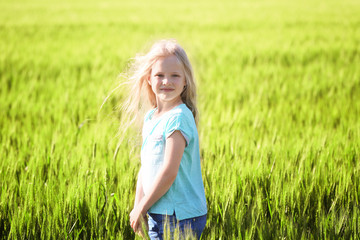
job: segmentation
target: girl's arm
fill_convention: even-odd
[[[130,214],[131,217],[133,211],[134,211],[144,195],[142,184],[142,172],[141,174],[142,168],[140,168],[138,175],[136,190],[135,200],[134,203],[134,208]],[[143,221],[145,229],[142,228],[142,226],[139,226],[139,230],[138,228],[135,232],[137,233],[144,238],[145,234],[144,231],[148,229],[148,226],[146,221],[145,220],[146,218],[144,213],[140,221],[144,220]]]
[[[134,206],[134,208],[136,207],[143,197],[144,195],[142,184],[142,173],[141,175],[142,168],[140,168],[140,170],[138,174],[137,184],[136,191]]]
[[[177,175],[180,164],[184,151],[186,144],[184,136],[178,131],[174,131],[166,140],[166,146],[165,151],[164,162],[162,167],[157,175],[151,188],[149,191],[149,194],[143,196],[143,197],[130,214],[131,226],[136,232],[138,228],[142,217],[152,205],[162,197],[169,189],[173,183]]]

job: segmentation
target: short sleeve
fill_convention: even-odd
[[[186,116],[185,116],[182,114],[176,114],[170,117],[165,129],[165,138],[167,138],[173,133],[178,130],[179,130],[184,137],[186,141],[186,146],[188,146],[190,141],[191,141],[192,135],[192,131],[188,121],[187,122]]]

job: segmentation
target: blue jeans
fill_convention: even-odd
[[[175,213],[172,215],[167,215],[148,213],[148,221],[149,231],[148,233],[151,240],[163,240],[164,234],[167,230],[163,228],[167,226],[169,231],[172,238],[177,227],[181,236],[187,233],[191,229],[192,234],[195,235],[198,240],[200,237],[206,224],[206,220],[207,216],[206,214],[202,216],[177,221]]]

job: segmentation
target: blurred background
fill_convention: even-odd
[[[123,117],[118,108],[126,93],[122,89],[112,92],[122,80],[118,76],[127,69],[130,59],[140,52],[144,53],[155,40],[174,37],[186,50],[193,65],[198,85],[199,128],[203,176],[209,212],[203,239],[251,239],[266,238],[314,239],[335,238],[356,239],[359,235],[359,195],[360,83],[360,3],[354,0],[334,1],[235,0],[213,1],[144,1],[89,1],[1,0],[0,5],[0,234],[2,239],[89,238],[104,239],[134,239],[135,235],[128,224],[134,198],[137,171],[139,167],[139,140],[132,131],[119,146],[119,127]]]

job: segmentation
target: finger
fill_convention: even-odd
[[[131,221],[131,226],[135,233],[136,231],[136,221],[132,220],[134,221]]]
[[[137,222],[134,222],[134,224],[133,228],[136,233],[137,231],[138,226]]]

